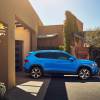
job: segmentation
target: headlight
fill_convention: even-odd
[[[92,64],[93,68],[94,67],[98,65],[95,63]]]

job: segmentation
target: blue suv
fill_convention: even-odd
[[[79,75],[77,76],[81,79],[87,79],[92,76],[95,75],[97,75],[99,71],[99,67],[98,69],[96,62],[88,60],[77,59],[77,58],[68,53],[64,51],[56,50],[41,50],[37,51],[29,52],[24,61],[25,61],[24,66],[25,73],[26,72],[30,73],[30,75],[34,78],[38,78],[47,73],[53,73],[51,74],[55,73],[64,74]]]

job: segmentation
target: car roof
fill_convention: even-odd
[[[51,52],[64,52],[65,54],[65,51],[59,50],[39,50],[37,51],[33,51],[33,53],[38,53]]]
[[[61,50],[38,50],[40,51],[36,51],[39,52],[61,52]]]
[[[69,55],[69,56],[73,56],[71,54],[65,51],[61,50],[39,50],[30,52],[29,53],[34,55],[38,53],[41,53],[52,52],[65,53]]]

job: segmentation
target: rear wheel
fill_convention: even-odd
[[[81,68],[78,73],[78,77],[83,80],[85,80],[89,78],[90,78],[91,74],[90,70],[87,68]]]
[[[42,72],[41,68],[40,68],[36,66],[34,66],[31,71],[31,76],[36,79],[41,77],[42,76]]]

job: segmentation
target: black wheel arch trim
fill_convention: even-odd
[[[79,70],[83,68],[88,68],[86,69],[90,70],[90,74],[92,75],[92,71],[90,67],[85,65],[81,65],[77,70],[77,75],[79,71]]]
[[[42,74],[44,71],[43,67],[39,64],[33,64],[30,68],[30,73],[32,69],[32,68],[37,66],[38,67],[42,70]]]

